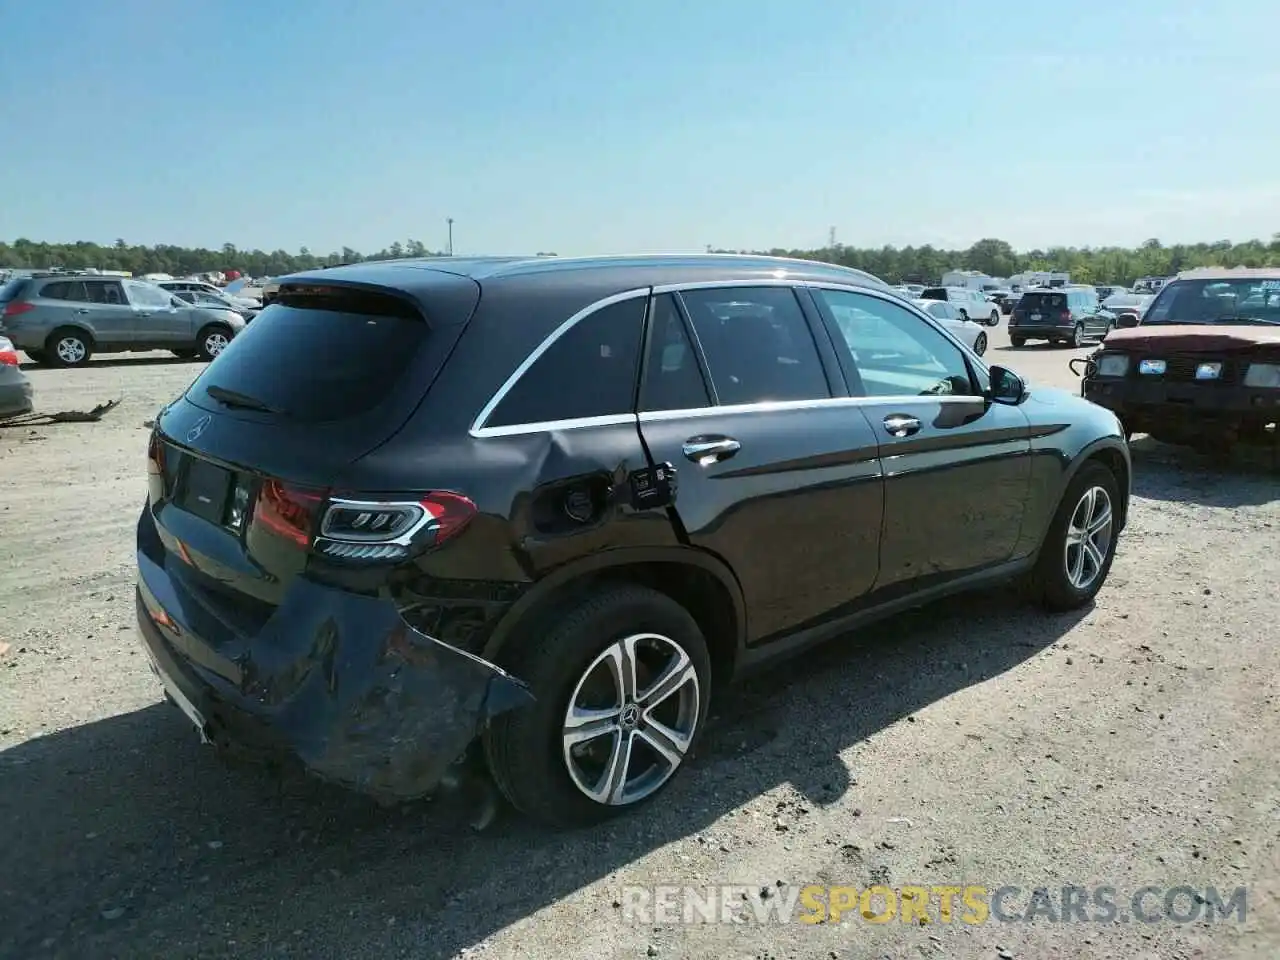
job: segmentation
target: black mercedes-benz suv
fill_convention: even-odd
[[[943,594],[1014,579],[1052,610],[1087,604],[1108,575],[1131,489],[1129,451],[1114,414],[1063,391],[1027,386],[1015,373],[985,363],[886,284],[862,272],[824,264],[759,257],[700,257],[427,259],[354,265],[284,278],[276,298],[157,420],[149,444],[149,495],[137,527],[137,612],[142,638],[167,692],[210,742],[298,762],[314,774],[389,800],[429,793],[460,757],[483,757],[502,792],[523,812],[556,823],[588,822],[645,801],[671,781],[703,729],[712,693],[751,667]]]

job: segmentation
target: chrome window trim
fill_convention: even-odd
[[[723,415],[757,415],[811,409],[835,409],[887,404],[897,407],[908,407],[915,404],[987,403],[981,396],[913,395],[821,398],[811,400],[765,401],[755,403],[691,408],[541,422],[483,429],[478,438],[522,436],[603,426],[611,426]]]
[[[492,436],[508,435],[512,432],[539,432],[529,428],[543,426],[539,424],[515,424],[499,427],[486,427],[486,421],[518,381],[555,342],[583,319],[606,307],[640,297],[649,298],[651,291],[648,286],[617,293],[593,302],[566,319],[533,350],[499,388],[475,418],[469,430],[471,436],[477,438]],[[635,418],[633,413],[609,416],[624,416],[628,420]],[[580,419],[599,420],[608,418],[576,418],[567,422],[575,422]]]
[[[680,293],[691,290],[738,288],[748,289],[763,287],[789,287],[794,288],[812,285],[813,281],[806,281],[796,276],[783,276],[787,271],[778,270],[775,276],[759,278],[741,278],[730,280],[712,281],[708,280],[686,281],[656,285],[652,289],[653,295],[657,296],[664,293]],[[842,286],[832,280],[832,286]],[[860,289],[855,285],[849,285],[851,289]]]
[[[471,430],[471,436],[479,439],[497,437],[518,436],[594,427],[635,424],[637,420],[635,413],[618,414],[518,424],[495,427],[485,427]]]
[[[641,413],[637,416],[641,423],[708,416],[749,414],[754,415],[812,409],[845,408],[888,404],[899,407],[920,403],[986,403],[985,398],[977,396],[932,395],[914,395],[824,398],[811,400],[771,401],[743,404]]]
[[[837,408],[889,403],[899,406],[915,403],[971,403],[984,398],[940,395],[909,395],[862,397],[830,397],[788,401],[765,401],[751,404],[721,405],[675,410],[619,414],[488,427],[484,423],[518,381],[554,343],[580,321],[606,307],[640,297],[650,299],[664,293],[678,294],[687,290],[768,287],[827,289],[869,296],[906,310],[921,319],[957,347],[968,360],[989,377],[989,367],[961,341],[933,318],[906,299],[875,287],[824,280],[806,280],[792,277],[742,278],[721,281],[693,280],[633,289],[614,294],[589,304],[563,322],[536,347],[506,380],[475,418],[469,430],[470,436],[477,439],[528,435],[585,428],[718,415],[757,414],[816,408]]]

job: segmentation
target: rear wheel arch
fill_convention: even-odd
[[[75,324],[63,324],[53,330],[46,339],[44,354],[47,360],[59,365],[65,365],[58,356],[56,349],[58,341],[70,335],[77,337],[84,343],[87,351],[85,361],[80,362],[87,362],[88,357],[95,351],[97,346],[95,338],[90,330],[85,327]]]
[[[539,628],[540,624],[566,607],[611,583],[631,583],[643,585],[669,596],[689,612],[705,637],[712,661],[713,677],[718,686],[733,675],[746,641],[746,612],[740,586],[728,566],[712,555],[684,546],[609,550],[560,567],[538,582],[506,612],[487,642],[481,656],[501,665],[505,649],[518,642],[521,631]]]

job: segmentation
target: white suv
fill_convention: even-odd
[[[919,299],[951,302],[956,306],[963,319],[967,319],[993,327],[998,325],[1000,317],[999,307],[987,299],[985,295],[979,291],[956,287],[932,287],[926,289],[919,295]]]

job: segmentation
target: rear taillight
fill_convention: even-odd
[[[153,476],[157,475],[163,476],[164,470],[164,448],[157,434],[154,430],[150,435],[147,454],[148,464],[148,474]]]
[[[1070,309],[1063,309],[1060,313],[1059,318],[1062,323],[1069,323],[1072,319]]]
[[[457,536],[478,512],[475,504],[465,496],[447,491],[426,493],[416,500],[373,501],[361,499],[333,498],[325,510],[314,549],[322,555],[336,559],[356,561],[376,561],[401,559],[416,551],[435,547]]]
[[[149,439],[147,454],[148,491],[150,500],[153,506],[157,505],[165,498],[165,448],[154,428]]]
[[[19,366],[19,361],[18,353],[6,340],[0,340],[0,365]]]
[[[34,309],[34,305],[28,302],[22,301],[11,301],[5,305],[2,316],[7,317],[15,317]]]
[[[293,487],[276,480],[267,480],[261,487],[254,513],[255,519],[272,532],[305,548],[310,546],[317,517],[326,498],[326,492]]]

